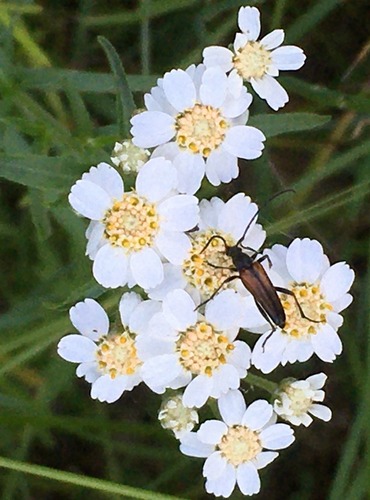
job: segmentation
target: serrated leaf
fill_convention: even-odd
[[[322,126],[330,121],[331,117],[328,115],[319,115],[311,113],[285,113],[281,114],[261,114],[253,117],[248,121],[248,125],[256,127],[262,131],[268,138],[289,132],[299,132],[316,128]]]

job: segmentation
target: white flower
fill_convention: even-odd
[[[240,7],[238,18],[238,24],[242,33],[237,33],[234,42],[234,51],[218,46],[212,46],[205,49],[203,53],[205,66],[209,68],[220,67],[226,72],[231,71],[230,75],[250,83],[255,91],[261,98],[266,100],[271,109],[277,110],[285,105],[289,99],[287,92],[276,80],[280,70],[296,70],[302,67],[306,58],[302,50],[295,46],[280,46],[283,42],[285,35],[283,29],[276,29],[257,42],[260,32],[260,14],[257,7]]]
[[[163,401],[158,416],[158,418],[163,428],[172,431],[177,439],[180,439],[185,433],[190,432],[199,421],[199,417],[197,411],[193,408],[185,407],[182,402],[182,396],[178,394],[170,397]]]
[[[120,168],[125,172],[130,173],[137,173],[144,164],[148,161],[150,154],[149,150],[140,148],[133,144],[132,140],[126,140],[121,143],[120,142],[116,142],[112,153],[111,160],[114,165]]]
[[[231,290],[223,291],[207,304],[204,316],[195,310],[196,304],[184,290],[174,290],[163,300],[163,311],[153,316],[148,325],[148,335],[138,339],[138,352],[144,363],[142,372],[145,383],[155,392],[162,393],[168,388],[175,389],[186,386],[183,396],[183,404],[187,407],[202,407],[209,397],[218,398],[229,390],[239,388],[240,379],[245,377],[250,364],[250,348],[246,343],[235,339],[239,331],[238,322],[243,309],[240,296]]]
[[[145,332],[146,324],[154,313],[158,311],[160,305],[153,301],[143,301],[137,293],[127,293],[122,296],[119,307],[123,327],[109,332],[109,319],[103,308],[94,300],[88,298],[78,303],[70,309],[70,318],[72,323],[81,334],[73,334],[63,337],[58,344],[58,354],[65,360],[79,364],[76,371],[77,377],[83,377],[92,384],[91,397],[100,401],[110,403],[115,401],[126,391],[130,391],[142,381],[142,361],[137,354],[136,343],[137,335]]]
[[[332,416],[331,410],[326,406],[316,403],[324,401],[325,393],[322,389],[326,381],[327,377],[323,372],[309,377],[305,380],[289,380],[283,381],[276,393],[276,398],[273,405],[275,411],[280,417],[294,425],[298,426],[302,424],[307,427],[311,424],[313,420],[309,413],[318,418],[326,422],[330,420]]]
[[[229,497],[237,484],[242,493],[249,496],[259,492],[261,485],[258,470],[272,462],[279,454],[275,451],[263,451],[267,450],[278,450],[288,447],[294,440],[293,430],[286,424],[273,424],[273,408],[267,401],[257,400],[247,407],[240,391],[230,391],[219,398],[218,405],[223,421],[211,420],[204,423],[196,433],[192,432],[185,435],[181,440],[180,450],[186,455],[206,458],[203,469],[203,474],[206,479],[206,491],[217,496]]]
[[[266,323],[265,332],[257,342],[253,351],[252,363],[264,373],[271,372],[280,362],[284,367],[287,363],[302,362],[306,361],[315,353],[322,361],[331,362],[342,352],[342,344],[337,332],[338,328],[343,324],[343,318],[339,313],[351,303],[352,297],[348,292],[354,280],[354,272],[345,262],[339,262],[331,266],[328,258],[324,253],[321,245],[318,241],[306,239],[295,239],[288,248],[281,245],[276,245],[266,252],[270,259],[272,264],[271,270],[267,269],[275,286],[282,287],[293,292],[303,312],[308,319],[303,318],[293,296],[279,292],[279,296],[287,318],[283,329],[277,328],[271,335],[271,327]]]
[[[226,183],[237,177],[239,172],[237,158],[254,159],[261,156],[265,137],[258,129],[244,125],[248,114],[247,110],[252,100],[251,96],[237,79],[232,76],[227,77],[220,68],[212,68],[207,71],[203,65],[189,67],[186,71],[179,69],[166,73],[163,78],[158,80],[158,85],[152,89],[150,94],[145,95],[146,111],[131,118],[132,127],[131,132],[134,144],[143,148],[160,146],[153,152],[153,157],[159,155],[171,159],[177,170],[178,178],[178,192],[193,194],[199,189],[204,174],[213,185],[218,185],[222,182]]]
[[[225,246],[221,238],[214,238],[204,251],[205,246],[212,236],[217,234],[231,246],[235,245],[243,235],[249,223],[252,222],[242,242],[243,246],[256,251],[260,248],[265,239],[265,232],[260,224],[256,224],[256,218],[252,220],[257,211],[257,205],[251,202],[250,198],[242,193],[237,193],[225,203],[220,198],[214,197],[209,201],[203,199],[200,203],[200,220],[198,224],[199,231],[190,232],[191,247],[180,267],[168,266],[165,270],[165,276],[161,285],[148,291],[150,297],[161,301],[168,292],[177,288],[184,288],[199,302],[207,300],[228,277],[238,275],[231,259],[225,252]],[[257,318],[261,322],[260,315],[251,296],[238,278],[225,285],[225,288],[235,288],[246,297],[244,312],[249,321],[253,321],[252,316]],[[252,250],[245,250],[247,254],[251,255]],[[223,268],[216,268],[212,266],[219,266]],[[262,325],[266,321],[262,319]]]
[[[69,197],[69,202],[78,213],[92,220],[86,233],[88,241],[86,252],[93,261],[93,276],[103,287],[112,288],[126,285],[133,286],[137,284],[145,289],[158,285],[163,279],[163,269],[162,256],[174,264],[180,263],[191,247],[189,238],[184,232],[193,228],[198,223],[198,200],[195,196],[174,194],[173,189],[176,183],[176,172],[171,162],[162,158],[157,158],[148,161],[140,170],[137,177],[135,190],[125,192],[122,178],[115,169],[104,163],[90,169],[72,188]]]

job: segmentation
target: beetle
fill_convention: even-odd
[[[286,323],[286,315],[280,299],[277,292],[292,296],[302,317],[308,320],[319,324],[321,320],[314,320],[306,316],[294,292],[288,289],[274,286],[262,264],[264,260],[268,261],[271,268],[272,263],[268,255],[264,255],[257,259],[260,252],[248,247],[244,246],[242,242],[256,217],[258,216],[259,211],[258,209],[249,222],[240,238],[234,246],[229,246],[223,236],[215,234],[208,241],[200,253],[204,252],[211,242],[216,239],[220,239],[223,243],[225,247],[225,254],[232,259],[234,267],[230,268],[220,266],[216,266],[209,262],[207,264],[214,268],[222,268],[239,273],[225,279],[215,291],[210,298],[200,304],[197,309],[212,300],[222,288],[226,284],[239,278],[246,289],[250,292],[254,299],[257,307],[261,314],[268,322],[272,328],[272,334],[278,326],[283,329]],[[290,190],[286,190],[275,195],[269,201],[282,194]],[[252,251],[251,255],[244,253],[242,249]]]

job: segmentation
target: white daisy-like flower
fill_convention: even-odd
[[[261,487],[258,470],[263,468],[277,458],[278,454],[275,450],[287,448],[294,440],[293,431],[289,425],[274,423],[272,406],[266,400],[259,400],[255,401],[247,407],[240,391],[230,391],[225,395],[221,396],[218,402],[219,409],[223,421],[213,420],[207,421],[201,425],[197,433],[193,432],[184,435],[181,441],[180,449],[185,455],[206,458],[203,469],[203,475],[206,479],[205,487],[207,492],[216,496],[229,497],[237,484],[243,495],[249,496],[258,493]]]
[[[149,160],[150,154],[149,150],[140,148],[134,145],[131,139],[120,142],[116,142],[112,153],[111,160],[114,165],[122,169],[126,173],[137,173],[144,164]]]
[[[294,425],[298,426],[302,424],[307,427],[314,421],[310,414],[326,422],[330,420],[332,416],[332,412],[327,406],[316,403],[324,401],[325,393],[322,389],[328,377],[323,373],[319,373],[311,376],[304,380],[287,379],[281,383],[279,388],[275,395],[276,397],[273,404],[274,410],[280,417]]]
[[[109,329],[109,319],[103,308],[94,300],[88,298],[78,303],[70,309],[70,318],[72,323],[80,333],[68,335],[62,338],[58,345],[58,354],[65,360],[79,364],[76,371],[77,377],[84,377],[86,381],[92,384],[91,391],[91,397],[100,401],[111,403],[120,398],[124,391],[130,391],[142,381],[142,362],[137,353],[136,340],[140,334],[145,334],[147,323],[160,307],[159,303],[152,301],[143,301],[139,295],[131,292],[123,294],[119,306],[122,328]]]
[[[184,406],[198,408],[204,405],[209,397],[218,398],[229,390],[239,388],[241,378],[245,377],[250,364],[250,347],[244,342],[236,339],[239,329],[238,323],[242,310],[242,302],[240,296],[231,290],[223,291],[207,304],[204,316],[195,310],[196,305],[190,296],[183,290],[174,290],[164,299],[162,312],[154,315],[148,325],[148,335],[138,338],[138,352],[144,363],[142,372],[144,381],[154,392],[163,393],[166,388],[176,389],[186,386],[182,399]]]
[[[177,171],[178,179],[177,190],[183,193],[194,194],[199,188],[205,174],[212,185],[229,182],[238,176],[239,171],[237,158],[254,159],[261,156],[265,137],[261,131],[245,124],[248,114],[247,110],[252,100],[240,81],[232,75],[228,76],[219,68],[205,69],[204,65],[192,66],[185,71],[179,69],[168,72],[145,97],[146,111],[131,118],[133,143],[142,148],[157,147],[152,157],[159,155],[171,159]]]
[[[198,200],[195,196],[174,194],[173,188],[176,184],[176,171],[171,162],[162,158],[150,159],[142,166],[136,180],[136,189],[125,193],[123,180],[114,168],[105,163],[101,163],[96,167],[92,167],[72,188],[69,197],[69,202],[78,213],[92,220],[87,230],[86,235],[88,240],[86,252],[93,261],[93,274],[98,283],[107,288],[114,288],[128,284],[130,287],[136,284],[145,289],[157,286],[163,279],[163,257],[173,264],[179,264],[187,254],[191,246],[190,239],[184,232],[191,229],[198,223]]]
[[[286,320],[284,329],[278,328],[271,334],[271,326],[266,323],[265,332],[256,343],[252,357],[252,364],[265,373],[270,373],[280,362],[283,366],[290,363],[307,361],[315,353],[321,360],[332,363],[342,350],[342,344],[337,332],[338,328],[343,324],[343,318],[339,313],[347,307],[352,301],[352,297],[348,292],[354,280],[354,271],[344,262],[339,262],[331,266],[328,257],[324,254],[322,246],[317,240],[303,239],[295,239],[288,248],[281,245],[274,245],[271,250],[266,251],[272,264],[271,269],[266,268],[275,286],[284,288],[293,293],[295,297],[285,293],[278,293],[285,312]],[[297,302],[305,316],[310,319],[302,317]]]
[[[165,270],[165,276],[161,285],[148,291],[150,297],[157,300],[163,300],[165,295],[176,288],[184,288],[199,302],[209,299],[227,278],[238,275],[235,269],[231,258],[226,255],[224,241],[230,246],[235,245],[242,237],[249,223],[252,222],[240,244],[250,249],[243,250],[251,256],[253,250],[258,251],[265,239],[266,234],[261,225],[257,223],[254,217],[258,209],[257,205],[251,202],[251,198],[242,193],[238,193],[229,199],[226,203],[216,196],[210,200],[202,200],[199,205],[200,209],[200,220],[198,224],[199,231],[190,232],[191,248],[180,266],[168,266]],[[246,297],[245,304],[245,315],[251,323],[255,318],[261,325],[261,318],[253,299],[239,279],[234,280],[225,284],[225,288],[234,288]],[[221,238],[214,238],[205,250],[205,247],[213,235],[217,235]],[[262,319],[262,325],[266,321]]]
[[[280,70],[297,70],[303,66],[306,57],[301,48],[294,46],[286,46],[280,47],[284,40],[285,32],[281,29],[276,29],[257,42],[261,28],[259,10],[255,7],[240,7],[238,15],[238,23],[241,33],[237,33],[233,45],[233,51],[224,47],[216,46],[207,47],[203,52],[204,62],[207,68],[220,67],[235,78],[249,82],[258,95],[267,102],[272,109],[277,110],[285,105],[289,99],[287,92],[276,80]]]
[[[180,439],[186,433],[191,431],[199,422],[198,412],[193,408],[184,407],[182,400],[182,396],[178,394],[170,397],[163,401],[158,416],[158,418],[163,428],[172,431],[177,439]]]

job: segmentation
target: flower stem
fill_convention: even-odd
[[[245,380],[250,386],[256,386],[263,389],[272,394],[277,390],[278,386],[278,384],[276,383],[259,376],[249,373],[248,374]]]

